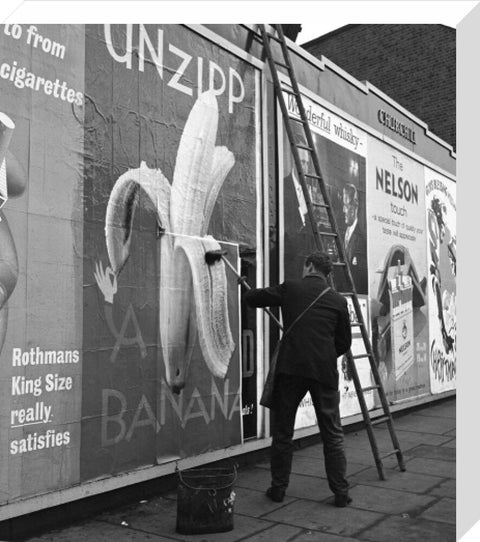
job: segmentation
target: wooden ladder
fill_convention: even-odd
[[[353,356],[350,349],[346,354],[349,367],[353,380],[380,480],[386,480],[382,460],[395,454],[401,471],[406,470],[400,445],[394,428],[393,421],[366,326],[364,320],[346,253],[332,209],[329,195],[322,174],[312,135],[292,65],[288,48],[281,25],[271,25],[275,33],[268,32],[265,25],[259,25],[267,59],[269,64],[276,94],[281,110],[294,161],[300,181],[317,250],[325,251],[323,238],[327,237],[334,240],[339,259],[332,264],[342,269],[347,287],[343,295],[351,299],[356,315],[356,323],[351,324],[360,330],[365,348],[365,353]],[[380,456],[373,428],[382,423],[386,422],[394,449],[385,455]],[[368,358],[374,382],[372,386],[362,387],[356,366],[355,360]],[[364,394],[369,391],[377,391],[384,415],[371,419]],[[331,231],[320,233],[314,215],[314,208],[323,208],[328,215]],[[315,174],[304,172],[298,149],[305,149],[311,156]],[[322,203],[313,202],[307,185],[307,177],[318,183],[322,197]],[[284,92],[295,97],[300,118],[289,115],[283,94]],[[297,144],[291,122],[298,123],[303,129],[307,145]],[[282,87],[278,75],[278,65],[287,71],[292,89]],[[280,60],[275,60],[272,50],[271,41],[279,44],[284,57]]]

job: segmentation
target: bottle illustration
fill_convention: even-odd
[[[408,370],[414,364],[413,335],[413,307],[412,298],[413,290],[412,279],[410,275],[404,273],[399,259],[397,261],[397,266],[389,268],[392,275],[388,281],[389,286],[391,327],[392,347],[392,357],[394,369],[395,380],[399,380]]]

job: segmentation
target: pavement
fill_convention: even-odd
[[[384,460],[386,480],[380,481],[375,466],[366,431],[347,432],[345,436],[349,479],[353,501],[347,508],[339,509],[327,503],[332,497],[326,482],[321,443],[295,450],[291,480],[285,500],[281,503],[273,503],[265,497],[264,493],[270,482],[269,463],[265,461],[240,469],[235,486],[234,528],[231,532],[197,535],[181,535],[176,532],[176,492],[160,496],[99,514],[79,523],[29,539],[29,542],[84,542],[143,542],[191,541],[232,542],[240,541],[251,542],[271,541],[280,542],[351,542],[356,541],[383,542],[410,541],[435,542],[451,542],[456,540],[456,422],[456,399],[453,397],[438,403],[432,403],[394,419],[395,428],[404,455],[406,472],[400,472],[395,455]],[[375,428],[378,446],[384,454],[392,449],[388,428]]]

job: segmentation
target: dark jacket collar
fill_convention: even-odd
[[[302,278],[307,279],[312,279],[310,278],[319,279],[325,283],[327,282],[325,277],[324,276],[317,273],[311,273]]]

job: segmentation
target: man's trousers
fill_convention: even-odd
[[[318,381],[300,376],[279,373],[275,379],[272,433],[271,462],[272,487],[277,487],[284,490],[288,487],[293,455],[293,438],[295,418],[298,407],[305,394],[309,391],[312,399],[323,443],[325,467],[329,486],[332,492],[337,495],[348,495],[348,483],[346,479],[346,462],[343,433],[340,420],[339,405],[340,395],[338,391],[323,387]]]

